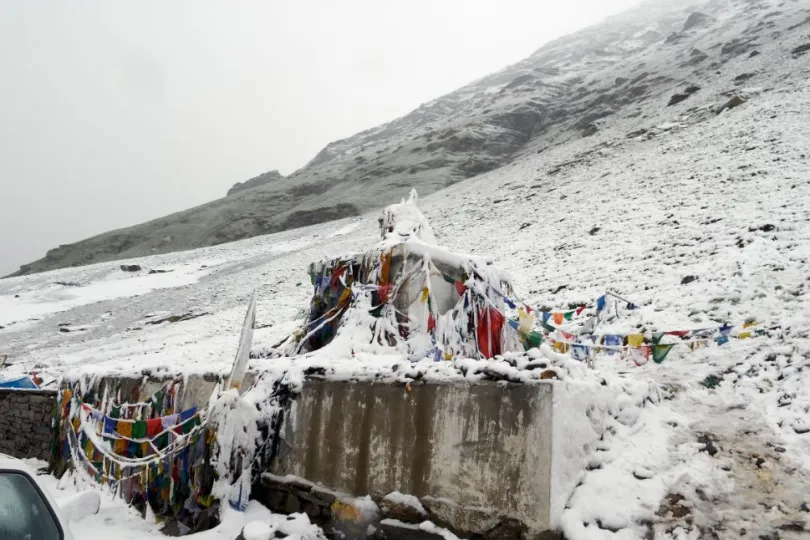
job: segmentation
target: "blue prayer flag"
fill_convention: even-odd
[[[180,423],[181,423],[191,418],[195,415],[197,411],[197,407],[193,407],[191,408],[181,412],[180,415]]]
[[[597,310],[598,312],[604,310],[606,306],[606,296],[603,295],[597,299]]]

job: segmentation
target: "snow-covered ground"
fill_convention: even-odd
[[[150,540],[164,536],[160,531],[162,526],[153,520],[145,520],[133,509],[107,491],[101,489],[101,504],[98,513],[78,516],[74,514],[69,526],[74,537],[78,540],[107,540],[111,538],[122,540]],[[257,521],[265,523],[273,530],[277,530],[285,534],[292,540],[315,540],[323,537],[319,527],[312,525],[305,514],[295,514],[291,516],[274,515],[258,503],[251,502],[243,513],[229,508],[224,511],[220,525],[207,531],[195,534],[194,538],[200,540],[235,540],[246,524]],[[66,501],[87,490],[100,490],[97,486],[75,476],[65,476],[61,481],[46,474],[40,474],[37,479],[54,497],[60,506]],[[26,459],[27,464],[35,470],[47,467],[47,463],[34,459]]]
[[[810,39],[805,33],[761,48],[760,56],[734,60],[683,107],[648,104],[632,115],[611,117],[595,135],[548,149],[533,148],[512,164],[451,187],[419,201],[440,243],[458,251],[491,256],[511,274],[521,299],[537,308],[560,308],[590,302],[610,288],[641,307],[637,315],[612,331],[630,331],[639,323],[649,330],[679,330],[755,320],[772,335],[696,350],[676,346],[663,363],[638,367],[617,355],[596,357],[596,374],[628,391],[613,412],[613,422],[561,518],[568,539],[807,538],[810,526],[810,192],[810,55],[792,56],[789,51]],[[294,330],[312,295],[306,265],[315,260],[363,250],[378,241],[376,214],[193,251],[0,280],[0,355],[9,354],[8,373],[37,370],[48,376],[107,371],[227,372],[230,368],[252,288],[258,289],[256,349],[271,345]],[[101,513],[75,525],[89,538],[103,528],[105,537],[146,538],[157,528],[114,502],[106,501]],[[199,538],[235,538],[241,515]],[[756,71],[759,87],[742,91],[732,80],[742,71]],[[714,112],[729,99],[726,91],[736,91],[748,101],[719,115]],[[268,369],[274,360],[254,359],[251,369]],[[122,272],[119,264],[140,264],[141,272]],[[627,137],[642,127],[654,136]],[[359,364],[359,358],[335,359]]]

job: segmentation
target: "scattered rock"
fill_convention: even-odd
[[[810,513],[810,504],[809,506],[807,502],[801,504],[800,509],[801,511],[806,513]]]
[[[714,375],[709,375],[702,381],[702,385],[707,388],[712,389],[716,388],[720,383],[722,379]]]
[[[681,281],[681,285],[685,285],[693,282],[699,279],[697,276],[691,275],[686,275]]]
[[[755,50],[749,54],[749,58],[752,58],[757,56],[761,54],[759,51]]]
[[[798,532],[802,532],[806,531],[806,523],[802,521],[795,520],[782,524],[778,526],[779,529],[785,531]]]
[[[519,228],[519,230],[522,230],[532,225],[530,224],[532,223],[523,223]]]
[[[120,269],[125,272],[137,272],[142,270],[142,266],[135,264],[131,265],[120,265]]]
[[[795,57],[798,57],[803,55],[809,51],[810,51],[810,43],[799,46],[792,51],[792,55]]]
[[[692,12],[687,19],[684,24],[682,31],[687,31],[698,27],[702,27],[707,25],[714,21],[714,17],[704,13],[700,12]]]
[[[444,536],[437,532],[428,531],[420,529],[418,525],[403,523],[393,519],[384,519],[377,527],[376,536],[382,540],[443,540]]]
[[[681,94],[675,94],[671,97],[669,102],[667,106],[671,106],[675,105],[684,101],[690,97],[690,94],[683,93]]]
[[[173,270],[169,269],[168,270],[162,269],[150,269],[148,273],[151,274],[160,274],[173,272]]]
[[[795,424],[793,427],[794,432],[801,435],[801,434],[805,434],[810,433],[810,423],[801,423],[799,424]]]
[[[751,73],[744,73],[735,77],[734,81],[736,85],[741,85],[747,81],[755,75]]]
[[[744,104],[747,100],[739,95],[735,95],[729,99],[724,105],[717,109],[716,113],[719,114],[725,110],[729,110],[735,108],[740,105]]]
[[[79,287],[82,285],[80,284],[75,282],[57,281],[56,280],[55,284],[63,286],[72,287]]]
[[[542,380],[549,379],[559,379],[559,377],[555,371],[550,369],[543,371],[540,376],[541,381]]]
[[[709,434],[703,433],[698,438],[698,442],[704,445],[704,448],[699,451],[701,452],[707,452],[712,458],[720,451],[717,447]]]
[[[398,492],[394,492],[385,496],[380,502],[380,506],[383,516],[403,522],[408,523],[420,523],[428,519],[428,514],[417,498],[411,495],[404,495]]]
[[[193,319],[207,315],[211,314],[207,312],[193,313],[189,312],[184,314],[178,315],[172,315],[162,318],[148,321],[144,324],[152,325],[156,325],[161,324],[165,322],[171,323],[175,323]]]
[[[683,495],[673,493],[666,496],[657,513],[659,516],[664,517],[671,512],[673,517],[676,519],[680,519],[685,517],[691,513],[691,510],[686,506],[680,504],[684,499]]]
[[[599,131],[598,127],[594,124],[591,123],[584,127],[581,131],[583,137],[589,137],[594,135]]]
[[[648,469],[644,468],[638,468],[633,471],[633,475],[636,479],[641,480],[651,479],[654,475],[654,472]]]
[[[592,236],[596,234],[601,228],[597,226],[595,226],[590,230],[589,230],[588,234]]]

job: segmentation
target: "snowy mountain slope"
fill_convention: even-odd
[[[802,2],[773,2],[726,5],[723,16],[649,51],[640,52],[636,63],[600,74],[590,91],[608,102],[622,98],[631,75],[652,65],[678,70],[696,48],[708,56],[699,63],[718,64],[704,79],[684,76],[651,98],[596,121],[597,132],[586,138],[557,133],[559,145],[547,148],[541,139],[528,143],[509,165],[451,186],[419,201],[441,244],[456,250],[494,257],[498,265],[512,274],[519,296],[531,306],[561,308],[590,301],[610,288],[641,306],[639,312],[614,330],[679,330],[754,319],[772,335],[694,351],[677,346],[662,364],[639,366],[617,356],[600,355],[595,363],[596,374],[627,392],[616,404],[613,421],[567,505],[561,524],[568,539],[691,538],[806,538],[809,528],[810,376],[810,54],[798,52],[810,41],[810,11]],[[0,281],[0,356],[9,353],[10,373],[37,368],[51,375],[83,372],[160,370],[228,373],[251,289],[258,287],[256,348],[267,347],[291,331],[312,294],[305,268],[313,260],[365,249],[377,240],[376,212],[363,216],[191,251],[61,270]],[[744,45],[737,56],[723,55],[723,48],[753,27],[757,45]],[[671,97],[694,83],[702,88],[681,102],[668,107]],[[255,359],[252,369],[278,369],[274,360]],[[746,101],[717,114],[735,93]],[[141,264],[144,270],[127,274],[118,267],[125,263]],[[339,362],[361,365],[347,350]],[[614,76],[629,79],[616,89]],[[173,272],[148,274],[149,268]]]
[[[802,29],[787,30],[789,19],[795,25],[803,20],[787,17],[779,10],[798,11],[798,4],[787,0],[783,8],[754,0],[717,0],[706,3],[650,1],[637,9],[548,44],[523,61],[418,108],[402,118],[327,146],[305,167],[288,177],[236,192],[220,200],[127,229],[118,230],[49,251],[44,259],[21,267],[20,275],[55,268],[200,247],[350,216],[384,205],[392,195],[400,196],[413,186],[425,194],[513,161],[530,147],[542,150],[603,130],[613,117],[638,115],[641,108],[669,100],[673,93],[695,84],[702,85],[760,46],[782,40],[781,33],[800,34]]]

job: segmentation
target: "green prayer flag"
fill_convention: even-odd
[[[199,425],[199,416],[195,415],[191,420],[185,422],[182,426],[182,430],[183,434],[187,434],[193,430],[194,426]]]
[[[447,283],[454,284],[456,280],[450,276],[446,274],[442,273],[443,280],[447,282]]]
[[[145,439],[147,435],[147,426],[146,421],[139,421],[141,420],[133,422],[132,433],[132,439]]]
[[[169,433],[167,432],[155,438],[155,444],[159,450],[163,450],[168,446],[169,442]]]
[[[652,354],[654,362],[659,364],[662,363],[674,345],[670,344],[668,345],[654,345],[652,348]]]
[[[120,418],[121,412],[121,407],[119,406],[113,406],[110,412],[109,416],[112,418]]]
[[[543,321],[541,324],[542,328],[548,332],[555,332],[556,330],[556,328],[555,327],[548,324],[547,322]]]
[[[538,347],[542,344],[543,338],[541,334],[535,331],[533,331],[528,334],[527,339],[527,344],[529,348],[533,348]]]
[[[157,392],[153,397],[153,403],[155,408],[158,412],[158,414],[162,414],[163,408],[164,397],[164,393],[162,390]]]
[[[564,318],[566,321],[570,321],[572,319],[575,312],[573,311],[569,311],[564,313]]]

